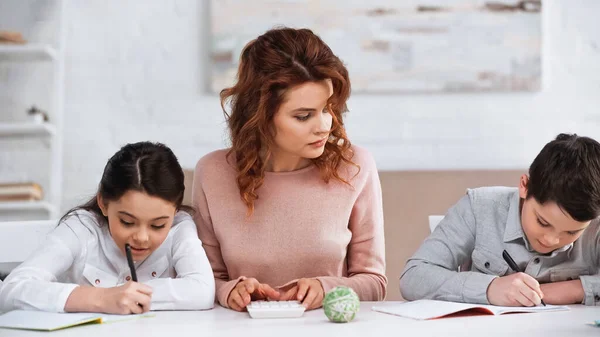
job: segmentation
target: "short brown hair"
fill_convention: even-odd
[[[559,134],[556,139],[546,144],[534,160],[529,169],[529,177],[527,187],[527,198],[532,197],[541,204],[548,202],[554,202],[575,220],[580,221],[587,221],[592,220],[600,216],[600,144],[593,139],[572,134]]]

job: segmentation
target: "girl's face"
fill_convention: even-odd
[[[132,190],[127,192],[118,201],[111,201],[104,203],[100,196],[97,201],[103,213],[108,219],[109,230],[113,239],[125,257],[125,244],[130,244],[132,255],[134,261],[142,261],[146,258],[163,243],[167,236],[172,225],[176,210],[176,206],[172,203],[157,197],[148,195],[147,193]]]

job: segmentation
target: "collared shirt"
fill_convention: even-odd
[[[0,290],[0,312],[19,309],[63,312],[68,297],[77,286],[114,287],[125,283],[131,279],[130,271],[127,260],[112,238],[105,221],[101,222],[95,215],[87,211],[80,210],[63,221],[49,234],[44,244],[24,262],[9,274]],[[172,227],[163,243],[143,261],[136,263],[136,272],[139,282],[149,285],[153,290],[151,305],[151,310],[195,310],[213,308],[215,289],[213,273],[197,233],[196,227],[190,215],[184,212],[178,212],[175,216]]]
[[[584,305],[600,305],[600,286],[598,244],[600,237],[600,223],[594,219],[578,240],[549,254],[541,254],[531,249],[521,225],[520,212],[520,200],[518,189],[505,187],[484,187],[475,189],[469,189],[464,197],[450,209],[444,218],[416,252],[407,262],[400,279],[400,289],[404,298],[411,300],[426,298],[462,302],[488,304],[487,289],[494,278],[514,273],[502,257],[503,250],[507,250],[522,271],[542,283],[580,279],[585,293]],[[464,272],[457,272],[459,265]]]

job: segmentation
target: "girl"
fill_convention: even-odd
[[[310,30],[282,28],[269,31],[249,43],[242,51],[236,86],[221,91],[221,102],[227,118],[232,144],[231,149],[213,152],[200,159],[196,167],[192,199],[199,212],[195,218],[199,233],[215,275],[217,299],[222,306],[241,311],[254,299],[300,300],[308,310],[320,307],[325,292],[336,286],[352,287],[363,301],[384,300],[387,282],[385,275],[383,217],[380,182],[373,158],[365,149],[351,145],[344,128],[342,117],[350,91],[350,84],[346,68],[323,41]],[[231,111],[226,113],[225,104],[231,102]]]
[[[97,312],[119,314],[143,313],[152,310],[185,310],[208,309],[213,307],[215,289],[212,272],[191,216],[183,211],[184,175],[176,157],[167,146],[157,143],[141,142],[124,146],[107,162],[96,196],[87,203],[68,212],[49,236],[46,243],[7,277],[0,291],[0,311],[19,309],[58,312]],[[132,281],[125,253],[125,244],[130,245],[139,282]]]

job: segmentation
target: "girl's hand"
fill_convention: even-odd
[[[114,314],[138,314],[148,312],[150,308],[152,292],[152,288],[147,285],[136,282],[130,281],[120,286],[111,288],[106,288],[100,293],[101,297],[101,311],[105,313]]]

